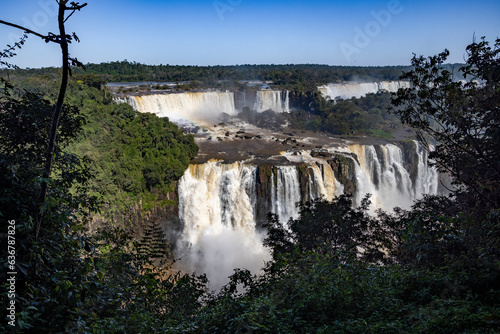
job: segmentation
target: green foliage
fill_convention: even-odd
[[[279,222],[278,217],[270,215],[267,224],[268,236],[263,243],[272,248],[274,256],[291,252],[296,248],[301,252],[329,253],[333,258],[338,257],[338,261],[349,261],[353,259],[363,260],[369,263],[375,263],[388,261],[384,253],[388,253],[392,243],[385,236],[392,226],[385,224],[386,221],[374,219],[368,215],[369,197],[365,197],[359,208],[353,208],[352,198],[346,195],[341,195],[330,202],[323,200],[317,200],[300,205],[300,219],[290,219],[286,226]]]
[[[452,73],[441,65],[449,55],[448,51],[429,58],[415,57],[412,61],[416,69],[404,76],[412,81],[413,88],[400,91],[393,101],[399,108],[394,111],[401,116],[402,121],[413,127],[420,135],[420,139],[426,144],[429,139],[435,140],[435,149],[429,153],[439,170],[453,177],[455,188],[451,193],[453,200],[429,198],[417,204],[412,212],[401,219],[408,225],[403,248],[407,255],[403,258],[417,267],[436,268],[445,263],[442,269],[462,276],[461,281],[469,290],[485,292],[482,287],[497,290],[500,273],[498,258],[500,236],[497,221],[497,215],[500,203],[497,189],[500,185],[499,125],[500,40],[496,40],[493,50],[484,38],[478,43],[473,43],[467,47],[468,60],[460,70],[468,82],[454,82]]]
[[[379,129],[371,129],[370,132],[373,137],[376,137],[384,139],[389,140],[394,138],[393,134],[390,133],[386,131]]]
[[[190,160],[197,154],[197,147],[194,143],[192,135],[186,135],[166,118],[159,118],[154,115],[135,112],[128,104],[116,104],[110,100],[105,90],[100,90],[86,85],[72,83],[68,95],[71,102],[79,106],[89,119],[77,141],[70,149],[74,152],[92,161],[95,178],[92,184],[92,190],[102,195],[109,201],[122,201],[121,194],[134,198],[155,189],[165,192],[172,188],[172,183],[182,176]]]
[[[412,61],[414,70],[401,77],[411,81],[412,87],[400,91],[393,101],[396,107],[393,111],[400,116],[402,121],[414,128],[426,144],[429,137],[437,143],[435,149],[429,153],[440,171],[452,175],[455,183],[465,193],[459,198],[470,203],[466,204],[482,211],[482,215],[487,214],[491,208],[499,208],[500,199],[498,190],[500,177],[500,153],[498,144],[500,140],[500,92],[499,88],[500,78],[500,39],[497,39],[493,50],[484,38],[478,43],[473,43],[467,47],[467,63],[459,70],[467,81],[465,83],[455,80],[452,72],[442,66],[449,54],[447,50],[438,55],[427,58],[415,56]]]
[[[434,225],[421,224],[414,218],[424,216],[423,209],[431,206],[422,204],[410,212],[399,211],[394,217],[381,212],[378,217],[364,217],[363,208],[353,209],[349,198],[344,197],[331,204],[320,201],[302,207],[300,218],[289,222],[289,229],[282,227],[275,216],[269,216],[267,245],[273,249],[273,260],[266,266],[264,275],[252,276],[246,271],[235,271],[230,283],[211,301],[196,320],[194,333],[252,332],[273,333],[493,333],[499,330],[500,312],[498,301],[498,286],[493,284],[498,278],[492,275],[487,282],[482,274],[491,273],[492,266],[468,270],[456,265],[462,252],[455,247],[461,242],[454,239],[462,233],[433,220],[439,215],[443,216],[456,209],[438,198],[426,199],[441,209],[426,220]],[[399,260],[405,264],[376,265],[377,257],[369,256],[371,235],[364,239],[366,220],[378,222],[379,230],[372,228],[376,235],[382,231],[382,243],[392,260]],[[417,254],[401,253],[415,248]],[[417,256],[418,265],[404,260],[414,261]],[[405,221],[411,225],[397,226]],[[354,252],[357,256],[348,256],[349,252]],[[390,240],[384,239],[389,235],[393,236]],[[352,245],[359,247],[355,251]]]
[[[304,110],[300,112],[292,112],[291,116],[291,126],[298,128],[324,132],[337,135],[344,135],[354,133],[372,135],[387,139],[391,138],[391,129],[400,125],[399,120],[394,116],[387,113],[390,106],[390,94],[383,92],[375,94],[369,94],[365,97],[334,101],[327,100],[317,92],[315,85],[311,90],[305,92],[299,101],[292,101],[295,103],[303,103],[300,107]]]
[[[87,162],[63,150],[64,146],[73,141],[83,122],[83,118],[77,109],[66,105],[63,110],[59,140],[55,153],[52,178],[43,182],[50,182],[50,188],[42,207],[44,214],[38,231],[35,222],[38,211],[36,200],[42,180],[40,178],[51,119],[53,105],[36,94],[26,93],[18,99],[3,95],[0,100],[0,127],[1,131],[0,164],[1,174],[0,211],[3,231],[7,231],[7,220],[16,221],[15,247],[16,253],[16,319],[18,326],[13,330],[21,332],[28,332],[35,329],[39,331],[63,331],[68,320],[78,317],[78,309],[82,304],[86,288],[84,278],[88,273],[87,261],[82,257],[83,249],[88,246],[88,239],[83,232],[87,214],[97,209],[95,199],[87,197],[84,189],[90,176]],[[1,246],[3,250],[7,250],[7,234],[2,231]],[[3,270],[0,274],[3,289],[5,286],[7,271]],[[1,267],[6,268],[7,255],[1,258]],[[2,319],[5,319],[5,308],[2,312]],[[2,326],[6,326],[6,322],[2,321]]]
[[[176,317],[186,319],[190,292],[193,311],[198,307],[198,290],[205,291],[204,277],[186,277],[169,272],[159,275],[148,262],[165,250],[166,243],[159,244],[162,237],[156,225],[147,224],[147,232],[139,245],[131,241],[131,234],[120,231],[113,233],[100,232],[92,235],[87,231],[89,214],[95,214],[100,204],[88,194],[102,194],[109,201],[125,199],[114,193],[113,189],[130,197],[137,191],[159,188],[170,190],[171,184],[180,176],[197,149],[191,136],[185,136],[175,125],[151,115],[139,115],[128,106],[113,104],[106,92],[79,82],[70,84],[68,98],[72,105],[64,105],[55,154],[52,178],[43,182],[49,182],[49,191],[43,206],[44,213],[41,228],[37,231],[35,223],[37,213],[36,200],[40,187],[40,179],[53,109],[55,83],[45,78],[31,84],[46,83],[37,89],[49,99],[38,94],[7,90],[0,100],[0,124],[2,145],[0,149],[1,190],[0,195],[0,214],[6,220],[16,220],[16,323],[15,332],[86,332],[131,331],[135,328],[149,328],[153,325]],[[186,296],[182,306],[176,306],[172,299]],[[6,250],[7,234],[1,233],[1,247]],[[2,289],[6,288],[6,271],[1,271]],[[67,150],[71,152],[84,151],[89,154],[82,158]],[[130,177],[135,167],[139,171],[136,181]],[[122,187],[118,180],[137,186],[129,188]],[[165,315],[165,304],[171,305],[172,311]],[[5,267],[7,256],[3,256],[1,265]],[[114,179],[106,180],[107,175],[115,175]],[[126,181],[125,174],[127,170],[131,172]],[[90,179],[92,171],[98,178]],[[156,196],[149,196],[156,203]],[[2,328],[8,325],[3,321]]]
[[[208,295],[206,276],[182,275],[166,267],[155,265],[154,260],[150,252],[144,252],[143,244],[135,242],[133,238],[122,230],[108,226],[104,226],[101,230],[96,233],[93,240],[96,252],[94,253],[95,275],[91,280],[99,289],[94,294],[87,296],[87,302],[81,320],[78,324],[77,332],[108,333],[135,333],[149,331],[175,333],[177,328],[181,328],[190,322],[202,305],[204,295]]]

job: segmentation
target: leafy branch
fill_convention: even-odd
[[[37,240],[43,216],[43,203],[45,202],[48,186],[47,180],[50,178],[59,122],[63,108],[63,104],[68,82],[68,76],[71,74],[70,69],[70,65],[84,66],[76,59],[69,56],[68,44],[74,40],[78,42],[79,40],[75,33],[70,35],[66,33],[65,22],[73,15],[75,11],[79,11],[87,5],[87,3],[81,4],[67,0],[57,0],[59,6],[58,11],[58,20],[59,34],[48,33],[44,35],[22,26],[12,23],[0,20],[0,24],[2,24],[23,30],[27,34],[31,34],[41,38],[47,43],[55,43],[60,45],[62,54],[62,75],[60,88],[57,101],[54,110],[52,120],[43,173],[42,177],[42,181],[39,193],[37,197],[37,206],[39,210],[37,214],[36,238]],[[20,47],[22,44],[14,45]],[[68,16],[66,12],[70,12]]]

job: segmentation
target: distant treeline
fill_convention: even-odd
[[[300,82],[313,82],[317,84],[324,84],[330,82],[353,80],[396,80],[407,67],[398,66],[390,67],[349,67],[307,64],[303,65],[248,65],[226,66],[202,66],[146,65],[133,62],[122,61],[97,64],[88,64],[86,73],[104,75],[107,80],[128,82],[133,81],[190,81],[195,80],[216,83],[221,80],[252,80],[273,81],[276,85],[293,84]]]
[[[261,80],[266,81],[270,80],[279,85],[288,84],[295,84],[299,82],[313,82],[317,84],[324,84],[332,82],[355,80],[366,81],[397,80],[403,71],[409,70],[408,66],[363,67],[318,65],[313,64],[295,65],[246,65],[224,66],[189,66],[167,65],[147,65],[125,60],[98,64],[87,64],[85,70],[78,68],[74,69],[75,73],[97,74],[108,82],[164,81],[169,82],[198,80],[204,82],[217,82],[221,80]],[[58,69],[53,67],[37,69],[19,69],[15,71],[15,75],[30,75],[51,76],[57,73]],[[6,75],[5,69],[0,74]]]
[[[372,67],[350,66],[335,66],[314,64],[286,65],[245,65],[223,66],[191,66],[169,65],[147,65],[126,60],[96,64],[86,64],[85,69],[79,68],[74,68],[73,73],[84,77],[86,83],[97,88],[101,85],[110,82],[143,82],[147,81],[160,82],[177,82],[182,83],[182,89],[203,89],[207,88],[241,90],[249,88],[239,81],[246,80],[272,81],[273,87],[280,89],[287,89],[295,91],[310,91],[323,84],[350,81],[358,81],[365,82],[398,80],[403,73],[411,70],[411,66],[392,66]],[[0,76],[17,78],[34,76],[55,79],[59,78],[59,68],[50,67],[35,69],[0,69]],[[445,64],[445,68],[457,75],[461,64]]]

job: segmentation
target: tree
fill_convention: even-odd
[[[430,151],[430,157],[441,172],[449,174],[453,179],[456,187],[455,194],[468,205],[484,215],[494,208],[498,208],[500,204],[500,194],[498,190],[500,183],[500,92],[500,39],[497,39],[492,49],[483,36],[480,42],[475,42],[468,46],[466,64],[459,69],[465,80],[456,80],[451,72],[443,66],[449,54],[448,50],[428,58],[414,56],[412,60],[413,70],[403,75],[401,79],[411,81],[412,88],[401,89],[391,101],[395,106],[392,111],[401,117],[402,122],[414,128],[426,148],[435,145],[435,149]]]
[[[78,40],[75,34],[71,36],[66,34],[64,24],[73,12],[86,6],[73,2],[68,6],[69,1],[59,1],[59,34],[43,35],[18,25],[0,20],[1,24],[24,30],[26,34],[19,42],[0,53],[0,66],[13,67],[5,59],[14,56],[16,50],[22,47],[27,36],[31,34],[61,46],[63,58],[63,72],[56,106],[41,96],[27,91],[19,97],[12,95],[8,90],[13,87],[3,78],[4,88],[0,97],[0,137],[2,144],[0,148],[0,214],[15,231],[15,239],[9,238],[2,232],[2,250],[7,250],[6,242],[10,245],[9,254],[15,256],[15,263],[10,262],[10,272],[16,272],[16,293],[10,298],[10,304],[15,303],[15,316],[11,311],[8,327],[13,332],[27,332],[31,330],[60,332],[67,329],[67,321],[76,315],[86,295],[91,289],[85,280],[92,270],[90,259],[82,257],[82,249],[90,249],[87,237],[82,233],[87,214],[96,209],[95,202],[87,196],[84,188],[90,176],[88,165],[81,159],[63,150],[76,137],[84,121],[78,109],[64,103],[70,64],[79,64],[78,60],[69,57],[68,44],[73,40]],[[2,268],[6,268],[7,255],[1,258]],[[5,270],[0,275],[4,283],[7,274]],[[7,326],[4,321],[1,326]]]
[[[395,107],[391,110],[401,117],[402,122],[412,127],[425,147],[431,148],[429,156],[440,171],[452,177],[454,187],[451,191],[450,199],[428,196],[414,205],[413,210],[400,217],[403,228],[401,251],[401,261],[415,268],[432,268],[460,278],[464,290],[487,294],[491,291],[498,291],[500,272],[498,257],[500,246],[500,194],[498,190],[500,186],[500,41],[498,38],[492,48],[484,38],[467,46],[467,61],[459,70],[463,77],[460,81],[443,65],[449,55],[447,50],[435,56],[426,58],[414,56],[412,60],[413,70],[403,75],[401,79],[410,80],[413,87],[399,90],[392,100]]]
[[[347,195],[342,195],[330,202],[320,199],[300,205],[300,217],[296,219],[290,219],[286,228],[275,215],[270,215],[266,224],[269,233],[263,243],[271,248],[275,256],[291,252],[296,248],[301,252],[326,253],[340,261],[359,259],[367,263],[382,263],[390,260],[386,256],[392,246],[389,234],[392,228],[387,219],[376,219],[368,214],[368,208],[370,204],[369,196],[365,197],[358,208],[353,208],[353,202],[351,197]]]
[[[65,23],[70,16],[76,11],[80,10],[88,4],[81,4],[72,1],[68,6],[69,0],[58,0],[59,7],[58,12],[58,18],[59,34],[48,33],[47,35],[43,35],[30,29],[6,21],[0,20],[0,24],[2,24],[23,30],[27,34],[32,34],[43,39],[47,42],[55,43],[60,45],[62,54],[62,74],[60,87],[57,102],[54,108],[48,143],[45,157],[45,161],[42,178],[46,180],[50,179],[53,162],[54,152],[56,144],[58,129],[64,102],[68,81],[68,77],[70,74],[70,63],[73,65],[83,66],[83,64],[76,59],[69,56],[69,50],[68,45],[74,40],[78,42],[79,40],[75,33],[69,36],[66,32]],[[47,192],[48,182],[44,181],[41,185],[36,205],[40,206],[44,203]],[[36,236],[38,236],[41,219],[43,212],[40,208],[37,219],[37,223]],[[18,46],[16,43],[17,48],[22,45],[23,39]],[[70,12],[69,16],[66,12]]]

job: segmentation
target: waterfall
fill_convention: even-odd
[[[296,204],[301,201],[301,192],[297,169],[296,166],[277,166],[277,175],[276,190],[274,195],[272,204],[273,212],[277,214],[282,222],[287,222],[290,218],[297,219],[299,216],[299,211]]]
[[[428,152],[415,140],[416,150],[418,155],[417,178],[415,193],[416,197],[420,197],[424,194],[436,194],[438,191],[438,176],[439,178],[438,172],[435,168],[429,167]],[[431,151],[433,148],[431,146]]]
[[[257,91],[256,100],[254,107],[257,112],[262,112],[268,110],[272,110],[277,113],[288,112],[290,111],[289,106],[289,91],[285,91],[284,98],[282,92],[283,91],[267,90],[262,91]]]
[[[376,145],[352,145],[345,147],[335,147],[328,151],[332,156],[313,157],[310,152],[304,151],[299,154],[282,153],[289,163],[284,165],[262,167],[243,162],[227,163],[216,161],[190,165],[178,183],[179,205],[179,216],[183,224],[182,239],[177,249],[193,271],[206,273],[215,288],[222,286],[234,268],[245,268],[257,273],[270,256],[269,252],[262,244],[262,236],[257,224],[257,206],[265,201],[264,207],[279,215],[280,221],[286,228],[289,218],[299,218],[297,203],[321,197],[329,201],[343,193],[344,185],[339,182],[330,163],[334,165],[342,160],[350,161],[353,169],[351,178],[355,181],[354,199],[357,206],[366,193],[372,194],[370,212],[374,214],[376,209],[390,210],[396,206],[408,209],[415,199],[421,198],[425,194],[436,194],[438,190],[438,172],[429,165],[427,151],[416,142],[403,145],[405,151],[394,144]],[[332,159],[339,155],[347,159]]]
[[[255,179],[256,167],[240,163],[226,164],[214,161],[203,164],[190,165],[188,169],[179,182],[179,215],[181,220],[185,222],[193,222],[193,224],[184,224],[184,235],[188,237],[190,243],[196,243],[203,234],[218,234],[223,228],[237,229],[252,233],[254,229],[254,216],[253,207],[255,192]]]
[[[226,283],[227,279],[232,273],[234,268],[244,268],[257,272],[270,257],[268,250],[262,246],[262,237],[255,228],[254,211],[255,178],[256,167],[238,162],[231,164],[225,164],[214,160],[204,164],[190,165],[188,169],[179,182],[178,190],[179,196],[179,217],[184,224],[183,238],[178,246],[178,251],[188,257],[186,263],[193,271],[206,273],[210,279],[212,288],[219,288]]]
[[[398,206],[404,208],[409,208],[414,200],[421,198],[425,194],[436,194],[438,186],[438,173],[434,168],[430,168],[428,164],[427,153],[415,142],[418,157],[417,176],[413,183],[410,173],[405,167],[402,150],[395,145],[389,144],[378,146],[378,150],[372,145],[353,145],[349,147],[350,151],[356,154],[358,161],[355,162],[357,187],[355,197],[358,205],[362,197],[368,192],[372,195],[371,200],[375,208],[381,208],[385,210],[390,210],[394,207]]]
[[[312,173],[312,177],[310,177],[308,182],[309,188],[310,199],[313,200],[320,198],[327,199],[325,200],[330,201],[334,199],[334,197],[338,196],[343,193],[343,187],[335,178],[334,173],[330,165],[324,161],[320,160],[314,163],[310,164],[308,168]]]
[[[233,92],[217,92],[208,91],[202,92],[166,93],[162,94],[132,95],[117,97],[113,100],[118,103],[126,103],[132,106],[136,111],[153,113],[160,117],[168,117],[170,121],[180,124],[189,124],[193,123],[198,125],[209,124],[220,119],[223,115],[236,116],[238,112],[235,106],[235,97]],[[290,112],[289,101],[289,91],[264,90],[256,92],[254,108],[257,112],[262,112],[268,110],[272,110],[277,113]],[[244,91],[239,104],[240,108],[247,105],[247,98]]]
[[[408,81],[382,81],[380,82],[354,83],[332,83],[318,87],[321,93],[325,98],[333,100],[342,99],[349,99],[353,97],[358,98],[362,97],[370,93],[376,93],[380,91],[395,92],[400,88],[406,88],[410,86]]]
[[[219,161],[210,161],[204,164],[191,164],[179,183],[179,215],[184,224],[184,235],[191,244],[196,244],[203,234],[216,234],[226,228],[244,231],[248,233],[254,233],[255,229],[257,197],[257,166],[240,162],[229,164]],[[403,161],[403,150],[394,144],[378,145],[349,145],[344,152],[354,153],[356,158],[351,155],[344,155],[353,161],[356,189],[354,194],[357,204],[366,193],[372,194],[373,207],[389,210],[396,206],[409,208],[415,199],[421,198],[425,194],[436,194],[438,189],[438,172],[429,166],[427,152],[415,141],[416,171],[412,177],[407,161]],[[270,186],[265,187],[270,193],[264,197],[269,198],[271,211],[279,215],[281,221],[286,222],[290,218],[297,218],[299,214],[296,204],[304,199],[304,194],[308,193],[311,199],[323,198],[329,200],[343,193],[343,185],[338,182],[331,167],[325,159],[313,158],[308,155],[305,185],[309,188],[302,189],[296,164],[275,167],[268,180]],[[300,162],[295,159],[292,163]]]
[[[399,88],[410,88],[410,83],[407,81],[382,81],[378,83],[379,85],[378,90],[381,91],[393,92],[397,92]]]
[[[234,102],[234,93],[230,92],[186,92],[184,93],[176,93],[156,94],[136,96],[128,96],[116,99],[117,102],[126,102],[139,112],[146,112],[153,113],[160,117],[167,117],[172,121],[178,123],[195,123],[197,124],[216,121],[225,114],[232,115],[237,115]]]

